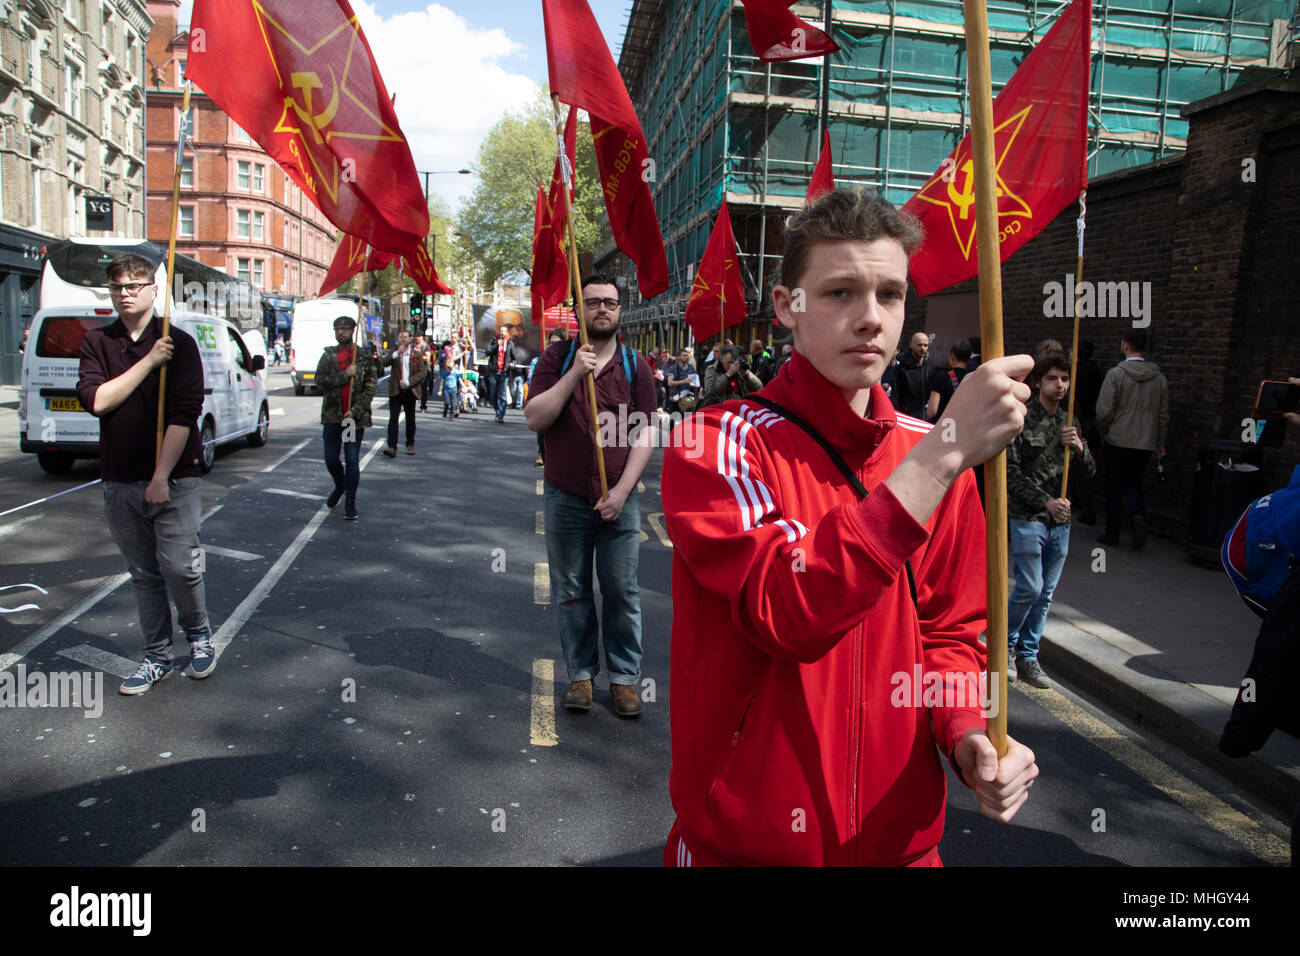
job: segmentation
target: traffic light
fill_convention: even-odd
[[[411,294],[410,305],[410,314],[412,318],[423,318],[424,294],[416,292]]]

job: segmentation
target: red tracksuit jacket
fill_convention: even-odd
[[[861,503],[825,451],[798,426],[752,402],[729,401],[694,416],[703,438],[693,454],[688,443],[666,449],[661,486],[668,528],[674,545],[671,674],[672,767],[670,789],[680,832],[696,861],[757,865],[907,864],[932,860],[943,829],[946,788],[939,753],[949,755],[964,731],[984,725],[978,683],[986,667],[984,519],[972,474],[963,473],[925,526],[917,524],[882,483],[931,426],[895,412],[883,388],[872,388],[869,419],[858,418],[836,388],[797,352],[761,393],[808,422],[836,447],[870,493]],[[903,565],[909,557],[916,574],[919,600],[914,606]],[[679,852],[674,839],[666,859]]]

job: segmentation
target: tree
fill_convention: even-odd
[[[520,112],[507,112],[487,134],[472,165],[479,178],[475,190],[456,218],[463,251],[478,260],[484,285],[491,286],[496,279],[514,273],[530,273],[534,210],[538,183],[549,184],[558,147],[550,98],[541,88],[536,98]],[[575,201],[576,241],[580,252],[594,252],[600,237],[599,217],[604,208],[588,123],[580,123],[577,138],[577,189]]]

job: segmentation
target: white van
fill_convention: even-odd
[[[314,387],[315,374],[325,347],[338,344],[333,328],[336,318],[346,315],[355,320],[357,312],[357,296],[335,295],[322,298],[300,301],[294,304],[289,359],[295,395],[303,395],[308,387]],[[377,313],[378,301],[367,296],[367,309],[363,314],[366,331],[364,342],[374,342],[381,326]]]
[[[81,341],[88,330],[113,323],[117,316],[109,303],[103,264],[122,252],[134,252],[151,261],[160,261],[166,252],[158,246],[136,240],[73,240],[51,245],[42,277],[41,307],[33,319],[23,359],[18,410],[20,451],[36,454],[41,467],[50,474],[66,473],[78,459],[99,457],[99,420],[82,407],[76,392]],[[198,422],[203,443],[201,469],[206,474],[214,464],[215,446],[244,437],[253,446],[265,445],[269,436],[269,408],[263,376],[265,357],[252,355],[235,322],[225,316],[174,308],[171,323],[191,335],[198,344],[204,372],[204,404]],[[160,291],[165,284],[165,265],[159,265],[157,279]],[[161,315],[164,299],[160,293],[156,312]]]

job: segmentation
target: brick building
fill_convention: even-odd
[[[1185,154],[1094,179],[1088,186],[1084,279],[1098,282],[1151,283],[1148,322],[1149,357],[1159,363],[1171,386],[1166,485],[1156,488],[1152,467],[1147,470],[1148,520],[1154,530],[1180,540],[1187,535],[1198,450],[1205,441],[1240,439],[1260,381],[1300,375],[1300,327],[1294,315],[1300,298],[1300,271],[1294,263],[1300,246],[1300,81],[1270,76],[1185,106],[1189,130]],[[1002,265],[1005,351],[1026,351],[1046,336],[1070,342],[1072,318],[1047,318],[1045,284],[1062,281],[1076,266],[1075,205]],[[939,334],[941,352],[957,337],[979,333],[975,280],[944,292],[909,299],[903,342],[921,328]],[[1120,336],[1136,319],[1125,315],[1082,319],[1080,338],[1095,343],[1098,362],[1104,371],[1120,361]],[[1263,488],[1281,487],[1300,458],[1300,444],[1292,433],[1281,449],[1262,449]]]
[[[321,284],[336,247],[334,227],[253,140],[202,92],[194,88],[189,105],[196,125],[182,171],[176,250],[248,281],[267,294],[313,297]],[[179,0],[149,0],[148,11],[156,24],[147,50],[150,63],[147,129],[148,183],[148,238],[165,246],[170,234],[171,196],[189,33],[178,31]]]

